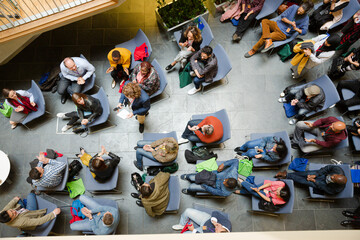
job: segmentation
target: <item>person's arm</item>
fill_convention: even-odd
[[[134,110],[133,109],[133,114],[136,115],[143,115],[149,111],[150,107],[150,98],[147,99],[147,100],[142,103],[142,107],[138,109]]]
[[[316,56],[313,52],[310,56],[311,61],[319,65],[320,64],[321,64],[326,61],[330,58],[335,54],[335,51],[331,51],[327,52],[323,52],[321,55],[321,57],[316,57]]]
[[[343,3],[336,7],[335,8],[335,3],[334,6],[333,10],[332,8],[331,10],[332,6],[330,9],[330,12],[333,13],[343,9],[344,8],[349,4],[349,1],[348,1],[344,3]]]
[[[226,196],[230,195],[228,193],[223,191],[220,189],[214,188],[205,184],[201,184],[202,188],[203,188],[208,192],[213,195],[220,196]]]
[[[212,70],[212,69],[217,67],[217,61],[216,57],[213,57],[212,61],[208,63],[206,67],[197,69],[199,74],[201,75],[205,75],[207,73]]]
[[[70,71],[65,65],[63,61],[60,65],[61,72],[64,77],[64,78],[68,79],[72,81],[77,81],[78,77],[74,76],[70,74]]]
[[[264,184],[258,188],[259,191],[263,189],[271,186],[271,182],[269,182]]]
[[[199,51],[198,50],[195,54],[194,53],[190,59],[190,62],[193,69],[195,69],[199,70],[198,63],[194,61],[198,61],[196,60],[199,59],[201,55],[201,52]]]
[[[17,92],[22,96],[28,97],[30,102],[34,102],[34,98],[33,94],[27,91],[21,90],[17,90],[19,91],[15,91]]]
[[[169,140],[169,137],[165,138],[159,139],[151,143],[150,145],[152,148],[156,148],[158,146]]]
[[[37,218],[29,218],[29,217],[23,222],[22,226],[18,226],[18,228],[25,228],[29,226],[38,226],[43,224],[49,221],[50,221],[56,217],[55,213],[53,212],[51,212],[41,217]]]
[[[95,71],[95,67],[85,59],[81,59],[83,60],[82,63],[82,67],[84,67],[87,71],[86,73],[82,78],[85,80],[89,79],[93,74]]]
[[[299,24],[298,24],[294,30],[298,32],[301,35],[306,35],[308,30],[309,22],[309,17],[307,16],[305,16],[303,21]]]
[[[52,171],[53,171],[57,173],[61,172],[64,168],[65,170],[66,164],[67,163],[58,160],[50,159],[49,158],[49,162],[48,164],[52,166],[51,172]]]
[[[282,17],[280,17],[282,21],[288,24],[293,25],[293,22],[288,19],[291,15],[294,10],[295,7],[296,9],[296,6],[292,6],[287,9],[280,15]]]
[[[18,197],[14,197],[1,211],[1,212],[6,211],[10,209],[12,209],[16,207],[16,205],[18,202],[20,198]]]
[[[328,174],[333,172],[335,167],[337,166],[334,165],[327,165],[318,170],[318,171],[316,175],[320,176],[321,175],[328,175]]]
[[[111,152],[109,152],[108,155],[109,156],[111,157],[111,165],[114,167],[118,165],[120,161],[120,157],[115,154]]]
[[[103,110],[101,104],[99,100],[95,98],[93,98],[90,100],[94,102],[91,105],[91,110],[92,114],[88,117],[88,121],[90,122],[94,120],[96,117],[100,116]]]
[[[271,201],[270,197],[268,197],[262,193],[261,194],[260,189],[254,190],[256,189],[253,189],[258,195],[266,201],[268,202],[272,202]]]
[[[85,119],[84,118],[84,111],[79,107],[77,107],[77,112],[80,119],[81,120]]]
[[[239,164],[239,160],[237,159],[234,159],[226,161],[222,164],[224,164],[224,169],[227,167],[238,166]]]
[[[339,139],[333,139],[331,142],[327,141],[321,141],[317,139],[315,139],[315,143],[323,147],[328,148],[335,146],[339,143],[342,141]]]
[[[321,118],[319,119],[314,122],[313,123],[313,128],[315,128],[326,124],[327,122],[328,124],[328,118]]]
[[[131,53],[127,48],[125,52],[126,55],[122,57],[124,57],[124,62],[122,64],[123,67],[128,69],[130,68],[131,60]]]

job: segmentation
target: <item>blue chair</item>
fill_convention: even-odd
[[[215,211],[219,211],[224,217],[230,221],[230,217],[228,213],[223,212],[223,208],[222,210],[221,208],[222,211],[218,210],[218,209],[206,207],[206,206],[194,203],[193,204],[193,208],[200,211],[205,212],[211,215]],[[195,228],[199,227],[199,225],[197,225],[197,224],[193,222]]]
[[[282,4],[283,0],[265,0],[264,4],[261,10],[258,15],[257,15],[255,19],[258,21],[259,20],[275,12],[281,4]]]
[[[134,54],[135,48],[141,46],[145,42],[148,48],[149,57],[144,58],[144,61],[147,61],[150,57],[152,52],[152,48],[149,40],[145,34],[141,29],[139,29],[135,37],[132,39],[128,41],[122,43],[115,46],[117,48],[125,48],[132,52],[131,60],[131,64],[130,69],[132,69],[138,64],[142,62],[140,61],[135,61],[134,58]]]
[[[54,219],[43,224],[39,226],[37,226],[35,230],[26,230],[25,232],[31,235],[32,236],[48,236],[52,229],[54,225],[57,218],[56,216]],[[46,214],[48,214],[52,212],[53,210],[57,208],[58,207],[54,204],[38,196],[36,196],[37,201],[39,210],[40,209],[47,209]]]
[[[252,196],[252,211],[249,212],[262,212],[267,213],[269,214],[267,215],[278,214],[291,214],[293,211],[295,196],[295,192],[293,180],[289,179],[284,179],[281,181],[284,181],[289,188],[290,192],[290,197],[288,202],[279,210],[278,211],[269,213],[259,208],[259,206],[260,198],[258,198],[254,196]],[[256,176],[254,181],[255,181],[256,186],[264,182],[265,178],[260,176]],[[278,179],[271,178],[267,180],[275,181]]]
[[[227,140],[231,138],[231,134],[230,121],[226,110],[224,109],[221,110],[214,113],[205,114],[195,115],[192,116],[191,119],[204,119],[209,116],[213,116],[219,119],[221,122],[223,126],[223,136],[219,141],[212,143],[208,144],[204,143],[196,143],[196,146],[204,146],[215,145],[223,143]]]
[[[347,100],[351,98],[355,95],[355,93],[348,89],[343,88],[341,91],[342,91],[342,93],[344,100]],[[354,105],[356,106],[351,106],[347,108],[349,112],[350,111],[355,111],[360,110],[360,105]]]
[[[253,133],[250,135],[250,139],[253,140],[258,139],[263,137],[274,136],[282,138],[284,141],[288,150],[287,154],[284,158],[277,162],[273,163],[267,162],[260,159],[254,158],[252,158],[253,164],[253,166],[257,168],[262,167],[270,167],[278,166],[278,167],[291,161],[291,145],[289,137],[286,131],[280,131],[282,132],[268,133]]]
[[[93,88],[95,84],[95,80],[96,76],[95,71],[90,78],[86,80],[82,90],[82,91],[80,92],[85,93]],[[86,60],[87,60],[82,53],[81,55],[80,53],[80,57]]]
[[[158,74],[160,79],[160,86],[159,90],[151,95],[150,98],[152,99],[162,94],[164,91],[168,83],[167,84],[167,79],[162,67],[160,65],[156,59],[154,59],[151,63],[153,67],[154,67]],[[167,94],[166,93],[167,97],[165,98],[171,97]]]
[[[150,141],[155,141],[161,139],[161,138],[172,137],[177,141],[177,139],[176,132],[174,131],[167,133],[144,133],[143,136],[143,140]],[[167,163],[163,163],[156,161],[154,161],[146,157],[143,157],[143,165],[145,168],[151,166],[163,166],[170,165],[176,162],[177,160],[176,158],[174,161]]]
[[[329,195],[325,194],[323,195],[314,193],[313,188],[309,186],[310,198],[313,199],[327,199],[331,200],[332,199],[336,199],[353,198],[354,190],[351,175],[350,165],[346,164],[342,165],[337,165],[342,168],[347,179],[347,182],[345,187],[344,190],[339,193],[333,195]],[[309,166],[309,170],[318,170],[321,168],[326,166],[327,164],[310,163]]]
[[[356,136],[352,134],[349,133],[349,136],[351,136],[355,150],[356,151],[360,151],[360,136]],[[352,121],[352,123],[354,123],[356,119],[355,117]]]
[[[45,102],[44,97],[40,89],[33,79],[32,81],[31,88],[27,90],[29,92],[33,94],[35,103],[38,105],[36,113],[35,111],[28,114],[24,121],[22,122],[22,126],[23,125],[30,130],[30,128],[26,126],[26,124],[40,117],[45,114]]]
[[[225,84],[229,83],[228,82],[227,75],[232,69],[232,66],[229,58],[226,52],[223,47],[219,44],[217,44],[213,50],[213,52],[217,59],[218,66],[218,70],[217,74],[214,78],[212,82],[210,83],[203,82],[202,85],[202,93],[204,92],[204,88],[209,85],[216,82],[222,80],[224,77],[225,79]]]
[[[65,156],[59,157],[55,160],[58,160],[66,163],[66,166],[64,170],[64,173],[62,182],[57,186],[52,188],[41,187],[39,186],[35,188],[39,191],[50,192],[67,192],[67,190],[65,189],[68,178],[69,172],[69,165],[67,159],[68,158],[64,155]]]
[[[211,42],[214,38],[213,34],[210,27],[206,21],[201,15],[198,19],[204,24],[204,28],[202,30],[202,36],[203,40],[200,46],[202,48],[205,46],[210,45]],[[182,32],[181,30],[179,31],[174,32],[174,36],[179,47],[180,48],[179,42],[181,37],[181,32]]]
[[[169,182],[168,185],[170,193],[170,197],[169,200],[165,213],[177,213],[179,209],[180,205],[180,201],[181,197],[180,198],[181,190],[180,186],[179,177],[177,176],[170,176]],[[149,183],[151,179],[155,178],[152,176],[146,176],[145,181],[147,183]]]

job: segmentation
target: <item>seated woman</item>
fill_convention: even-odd
[[[57,113],[57,117],[65,119],[70,119],[70,121],[62,128],[62,132],[65,132],[75,126],[80,126],[80,128],[73,132],[79,133],[84,132],[88,124],[94,121],[97,117],[101,116],[103,110],[99,99],[93,98],[92,96],[80,93],[75,93],[72,95],[72,99],[77,108],[77,111],[66,113]]]
[[[349,55],[345,56],[347,57],[340,56],[334,59],[328,73],[328,76],[333,80],[334,80],[343,76],[344,76],[347,71],[359,70],[360,68],[360,47],[356,49],[355,48],[350,51]]]
[[[240,147],[234,149],[239,155],[246,156],[250,158],[254,158],[261,159],[268,162],[277,162],[282,159],[287,155],[288,150],[284,141],[282,138],[275,137],[271,136],[272,137],[265,137],[248,141]]]
[[[6,98],[6,104],[12,107],[13,109],[10,119],[11,129],[15,129],[17,127],[18,123],[20,123],[25,120],[25,119],[30,112],[37,111],[37,106],[31,93],[24,90],[17,90],[17,91],[4,88],[2,92],[4,97]]]
[[[328,31],[331,26],[341,20],[343,15],[343,8],[344,8],[349,4],[350,0],[323,0],[323,4],[313,12],[313,13],[310,17],[310,21],[309,30],[313,32],[316,32],[320,30],[323,31]]]
[[[148,62],[145,61],[137,65],[133,70],[133,71],[130,76],[130,80],[134,83],[138,83],[141,88],[150,96],[160,89],[160,79],[158,74],[154,67]]]
[[[239,178],[238,177],[238,181],[239,181],[241,185],[241,189],[240,194],[250,194],[258,198],[265,200],[266,202],[270,202],[274,205],[282,205],[288,202],[288,201],[290,197],[290,192],[289,188],[285,182],[281,181],[275,181],[265,180],[264,183],[258,185],[252,184]]]
[[[134,161],[134,165],[140,170],[143,171],[143,166],[142,157],[146,157],[154,161],[157,161],[162,163],[166,163],[174,161],[177,157],[178,149],[179,149],[177,141],[172,137],[168,137],[157,140],[153,142],[144,140],[138,141],[136,148],[135,146],[136,152],[136,161]]]
[[[360,37],[360,10],[354,14],[352,19],[348,21],[348,23],[343,27],[341,31],[342,33],[340,46],[336,49],[338,50],[341,49],[347,51],[350,46],[357,41]]]
[[[298,53],[294,57],[291,62],[292,65],[291,70],[293,78],[299,78],[303,76],[307,71],[324,62],[331,58],[335,53],[335,49],[339,46],[341,39],[337,34],[330,35],[324,34],[316,37],[308,41],[303,42],[295,45],[293,49],[294,53]],[[310,46],[306,48],[306,44],[310,44]]]
[[[83,163],[83,164],[89,167],[89,169],[96,181],[103,183],[110,179],[112,176],[114,171],[118,165],[120,161],[120,157],[111,152],[107,152],[104,146],[101,146],[101,152],[96,154],[92,158],[81,146],[80,150],[81,154],[76,154],[77,158],[78,156]],[[111,158],[104,159],[103,156],[106,155]]]
[[[185,31],[181,33],[181,37],[179,41],[179,46],[180,44],[181,49],[177,56],[175,57],[174,61],[165,68],[168,71],[172,69],[179,61],[180,63],[182,68],[186,67],[187,59],[196,52],[200,50],[200,46],[203,40],[202,38],[200,29],[195,26],[189,26]]]

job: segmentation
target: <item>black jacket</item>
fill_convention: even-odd
[[[89,162],[89,170],[96,175],[95,180],[99,182],[104,182],[111,178],[115,169],[119,163],[120,161],[120,157],[110,152],[109,151],[109,155],[110,159],[105,159],[104,162],[107,167],[101,171],[95,170],[92,166],[92,161],[99,155],[97,154],[94,156],[92,158]]]
[[[101,115],[103,111],[100,101],[98,99],[94,98],[91,96],[87,95],[87,99],[84,99],[85,104],[83,105],[85,106],[79,105],[77,107],[77,111],[81,121],[82,120],[84,119],[84,112],[91,112],[91,115],[87,118],[89,122],[91,122],[97,117],[101,116]]]
[[[325,95],[321,87],[320,88],[320,93],[316,96],[312,97],[306,102],[298,102],[297,105],[300,108],[306,109],[310,111],[316,111],[320,110],[324,106],[325,100]],[[305,91],[304,93],[305,88],[309,87],[314,84],[308,84],[303,87],[295,94],[295,98],[299,100],[303,98],[304,99],[306,99]]]

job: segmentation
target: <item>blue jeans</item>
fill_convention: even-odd
[[[205,82],[205,78],[204,77],[202,78],[198,78],[196,75],[193,79],[193,83],[194,83],[196,89],[199,89],[201,87],[201,83],[204,82]]]
[[[191,183],[188,188],[187,191],[193,194],[195,194],[197,192],[208,192],[204,189],[203,189],[201,185],[195,183],[195,177],[196,173],[191,173],[193,174],[187,174],[185,175],[185,179],[186,179],[191,182]]]
[[[37,201],[36,196],[34,193],[30,193],[28,194],[26,199],[27,199],[26,209],[30,211],[38,210],[38,205]],[[20,199],[19,204],[22,205],[20,206],[25,208],[24,203],[23,205],[23,200],[22,202]]]
[[[255,147],[263,144],[263,140],[262,138],[258,138],[260,139],[251,140],[242,145],[240,148],[241,151],[243,151],[245,152],[241,155],[244,156],[248,156],[249,158],[253,158],[254,156],[258,154],[255,150]]]
[[[202,232],[202,227],[205,223],[205,222],[211,218],[211,215],[205,212],[197,210],[198,209],[188,208],[182,213],[180,220],[180,225],[185,226],[186,224],[190,219],[195,223],[200,226],[200,227],[196,229],[200,232]]]
[[[204,120],[200,119],[194,119],[196,120],[191,120],[188,122],[182,135],[182,138],[187,139],[192,142],[201,142],[201,141],[196,135],[194,132],[188,129],[188,125],[190,125],[190,127],[195,126],[202,122]]]
[[[262,199],[262,198],[258,193],[251,189],[252,188],[257,188],[263,185],[264,184],[262,181],[262,183],[258,185],[252,184],[246,181],[245,181],[241,183],[242,187],[241,192],[243,194],[250,194],[258,198]],[[266,196],[265,192],[262,190],[259,191]]]
[[[90,232],[92,231],[92,229],[88,218],[85,219],[80,221],[77,221],[71,224],[70,225],[71,230],[75,231]],[[85,195],[81,195],[79,199],[81,203],[85,205],[89,210],[91,210],[99,206],[100,206],[97,202],[92,199],[92,198]]]
[[[141,140],[137,142],[137,147],[138,147],[136,151],[136,155],[137,165],[140,167],[142,167],[143,163],[142,158],[145,157],[150,159],[156,162],[157,160],[153,157],[152,152],[145,151],[143,148],[145,145],[149,145],[154,141],[151,141]]]

